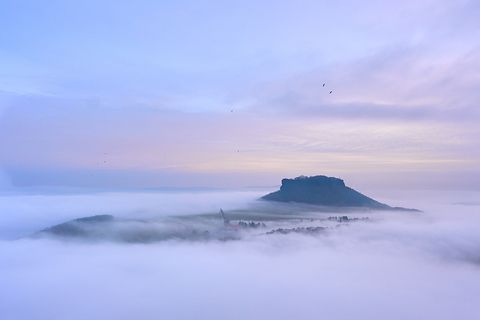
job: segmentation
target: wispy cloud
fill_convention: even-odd
[[[461,54],[454,54],[443,57],[436,56],[416,48],[405,50],[389,51],[366,58],[328,68],[300,73],[280,81],[272,82],[256,88],[254,95],[257,99],[250,107],[260,112],[275,113],[284,113],[289,116],[311,116],[341,118],[363,118],[368,119],[465,121],[477,119],[480,115],[477,105],[480,98],[477,87],[480,77],[480,61],[477,57],[478,49]]]

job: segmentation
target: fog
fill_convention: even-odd
[[[82,217],[103,214],[111,214],[117,217],[132,218],[146,218],[176,215],[198,214],[213,211],[218,212],[220,207],[227,209],[243,206],[253,201],[266,192],[258,191],[212,191],[180,192],[171,191],[167,192],[111,192],[64,194],[54,194],[48,193],[4,195],[0,197],[0,239],[13,239],[28,235],[43,228],[69,220]]]
[[[99,214],[109,214],[122,219],[147,219],[158,221],[174,216],[182,216],[184,223],[189,223],[189,215],[213,214],[209,221],[215,222],[214,214],[222,207],[227,215],[237,209],[256,210],[260,207],[255,200],[263,191],[171,192],[12,195],[0,197],[0,314],[2,319],[315,319],[478,319],[480,315],[477,305],[480,294],[480,212],[478,193],[454,192],[373,192],[372,196],[393,205],[402,205],[422,209],[423,213],[391,212],[322,212],[298,207],[298,214],[316,216],[315,220],[296,221],[292,220],[266,221],[266,227],[253,231],[240,231],[237,240],[172,240],[147,243],[129,243],[118,241],[87,241],[48,237],[33,238],[28,236],[39,230],[72,219]],[[267,230],[298,225],[323,226],[327,231],[316,234],[266,234]],[[341,223],[323,220],[338,214],[369,219]]]

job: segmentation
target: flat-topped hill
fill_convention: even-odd
[[[396,207],[392,207],[386,204],[377,201],[345,185],[344,181],[338,178],[319,175],[310,177],[302,176],[292,179],[282,179],[282,185],[278,191],[265,195],[260,199],[281,202],[293,202],[336,207],[364,207],[373,209],[394,210],[415,210]]]

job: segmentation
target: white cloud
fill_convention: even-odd
[[[249,237],[239,241],[225,242],[168,242],[145,245],[102,243],[63,242],[48,240],[0,241],[0,280],[2,287],[0,310],[4,319],[103,319],[107,318],[126,319],[136,318],[215,319],[317,319],[321,317],[332,319],[453,319],[477,319],[476,297],[480,294],[479,259],[480,238],[476,229],[480,221],[475,214],[475,206],[461,206],[427,201],[421,197],[426,213],[413,216],[400,214],[372,215],[374,222],[354,224],[332,229],[328,234],[311,237],[298,235]],[[462,199],[465,195],[460,194],[446,202]],[[172,212],[182,203],[178,202],[171,207]],[[435,200],[443,197],[438,194],[433,194]],[[207,202],[214,200],[208,196],[203,200]],[[71,204],[64,209],[72,210]]]

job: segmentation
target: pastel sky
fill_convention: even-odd
[[[355,186],[375,187],[480,188],[480,2],[475,0],[335,1],[119,1],[66,1],[2,0],[0,6],[0,187],[48,186],[69,187],[232,187],[277,185],[282,177],[319,174],[343,177]]]

